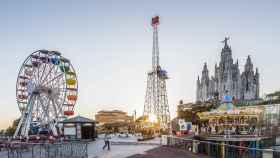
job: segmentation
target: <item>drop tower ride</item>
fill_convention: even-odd
[[[169,127],[170,119],[170,115],[168,101],[166,86],[166,81],[168,78],[167,71],[161,68],[160,64],[159,63],[159,55],[158,36],[159,16],[154,16],[152,20],[151,24],[153,28],[153,40],[152,61],[152,71],[148,72],[147,85],[145,101],[144,106],[144,116],[147,116],[151,121],[151,118],[155,118],[156,121],[160,124],[160,128],[163,129],[168,129]]]

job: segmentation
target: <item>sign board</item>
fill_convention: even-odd
[[[186,126],[186,128],[188,131],[192,130],[192,122],[185,122]]]
[[[188,131],[192,130],[192,122],[185,122],[184,120],[180,122],[180,119],[179,122],[180,131]]]
[[[76,128],[74,127],[64,127],[64,135],[76,135]]]
[[[182,124],[178,126],[180,126],[180,131],[186,131],[187,129],[187,128],[186,124]]]
[[[178,122],[179,125],[181,125],[185,124],[185,120],[183,119],[179,119]]]
[[[184,119],[179,119],[178,122],[180,129],[180,131],[185,131],[186,130],[186,126],[185,121]]]

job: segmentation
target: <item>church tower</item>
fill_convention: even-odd
[[[202,74],[201,83],[201,97],[205,99],[202,101],[206,101],[208,99],[209,89],[209,72],[207,66],[207,65],[208,64],[204,63]]]
[[[251,100],[253,98],[259,97],[259,78],[258,69],[256,69],[256,74],[253,69],[253,64],[250,56],[248,56],[246,62],[245,66],[244,71],[241,76],[242,84],[242,99],[245,100]]]

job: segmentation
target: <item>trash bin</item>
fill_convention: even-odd
[[[193,140],[192,146],[193,144],[192,151],[194,153],[198,153],[198,149],[199,141],[197,140]]]
[[[167,135],[162,135],[161,138],[161,145],[167,145]]]

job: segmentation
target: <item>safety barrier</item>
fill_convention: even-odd
[[[88,153],[87,149],[88,145],[86,142],[64,142],[62,143],[7,143],[2,153],[2,155],[4,151],[5,158],[86,158],[88,157]]]
[[[206,155],[210,157],[219,158],[280,158],[280,147],[275,147],[268,149],[263,149],[259,148],[256,144],[253,144],[249,145],[254,147],[235,145],[234,145],[229,142],[217,142],[207,141],[197,140],[189,138],[185,138],[173,136],[167,136],[166,139],[168,140],[164,140],[166,146],[175,148],[179,148],[184,149],[197,154],[197,153]]]

